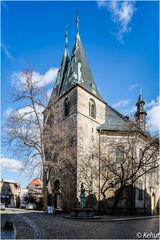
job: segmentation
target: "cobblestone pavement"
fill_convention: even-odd
[[[137,220],[120,221],[114,222],[108,222],[95,220],[91,221],[83,220],[76,220],[65,218],[61,215],[54,216],[41,212],[27,210],[15,209],[7,209],[2,212],[2,226],[5,220],[13,221],[16,227],[17,231],[17,239],[80,239],[136,239],[140,238],[147,239],[158,239],[158,235],[153,234],[158,233],[159,229],[158,218],[143,219]]]

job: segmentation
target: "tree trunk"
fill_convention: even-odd
[[[48,186],[47,182],[46,175],[45,171],[43,169],[43,210],[46,211],[47,211],[48,203]]]
[[[123,193],[124,187],[121,187],[119,190],[119,191],[116,196],[113,206],[111,212],[111,214],[114,214],[115,211],[117,206],[120,199],[121,194]]]

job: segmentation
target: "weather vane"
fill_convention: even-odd
[[[76,13],[76,28],[78,34],[79,31],[79,24],[78,11]]]
[[[68,26],[66,24],[66,29],[65,38],[65,42],[67,48],[68,42]]]

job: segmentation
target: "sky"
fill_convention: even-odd
[[[1,98],[2,123],[5,122],[6,116],[9,109],[16,107],[10,100],[10,90],[15,75],[25,69],[32,67],[36,74],[41,77],[46,90],[49,94],[54,85],[57,71],[60,65],[65,45],[65,39],[64,37],[67,25],[68,33],[68,46],[70,53],[74,44],[76,32],[75,16],[78,9],[79,15],[79,29],[82,42],[95,80],[100,93],[104,100],[123,114],[129,115],[132,119],[136,110],[135,105],[137,101],[140,90],[146,103],[145,108],[147,112],[148,125],[150,132],[154,135],[158,133],[159,90],[159,64],[158,60],[159,46],[158,31],[159,33],[158,18],[158,1],[129,1],[107,2],[102,1],[84,2],[46,2],[15,2],[3,1],[1,5],[1,72],[2,80],[1,84],[2,100]],[[12,152],[2,146],[1,159],[1,177],[5,180],[15,181],[20,182],[23,187],[28,183],[29,177],[21,172],[22,164],[22,159],[17,159]]]

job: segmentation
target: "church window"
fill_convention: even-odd
[[[67,97],[64,102],[64,115],[65,117],[69,116],[69,108],[70,108],[69,104],[69,100]]]
[[[90,116],[95,119],[96,117],[96,105],[94,100],[92,99],[90,99],[89,104],[89,116]]]
[[[116,162],[119,163],[123,162],[124,160],[124,147],[122,146],[117,146],[116,149]]]

